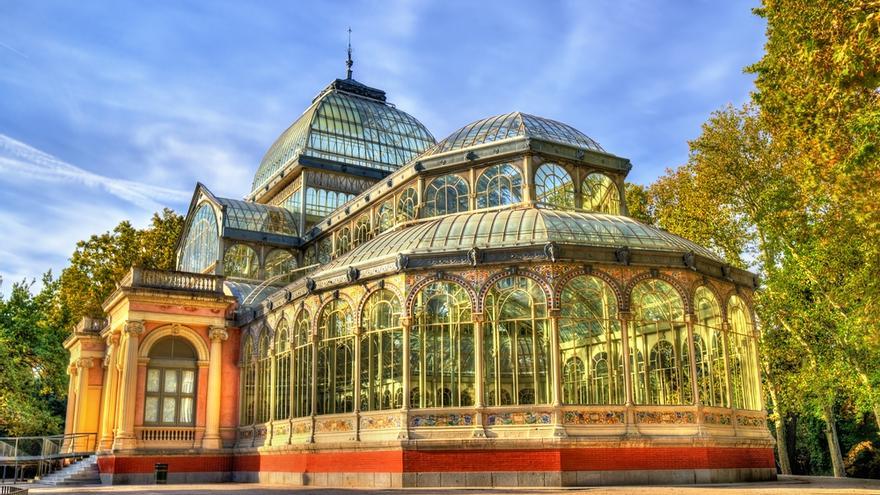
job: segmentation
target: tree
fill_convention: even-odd
[[[0,360],[3,364],[0,368],[0,435],[45,435],[59,432],[62,424],[67,390],[65,370],[68,361],[61,345],[68,333],[66,328],[58,323],[64,318],[59,312],[56,299],[59,283],[48,272],[43,278],[43,288],[36,294],[32,293],[33,282],[22,281],[13,285],[8,299],[0,298]]]
[[[184,219],[168,208],[153,215],[150,226],[142,230],[135,229],[128,221],[121,222],[112,231],[92,236],[87,240],[78,242],[70,261],[70,265],[61,272],[59,293],[60,303],[67,311],[66,325],[72,325],[84,316],[99,318],[103,316],[102,303],[115,290],[117,282],[134,266],[166,270],[175,269],[174,245],[180,234]]]

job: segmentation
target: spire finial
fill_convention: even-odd
[[[348,56],[346,63],[347,69],[347,79],[352,79],[352,70],[353,62],[352,58],[351,39],[351,33],[352,31],[350,27],[348,29],[348,48],[347,52]]]

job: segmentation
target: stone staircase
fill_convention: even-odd
[[[36,483],[60,486],[99,484],[101,483],[97,462],[97,457],[92,455],[48,475],[37,481]]]

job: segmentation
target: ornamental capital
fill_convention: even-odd
[[[475,323],[484,323],[485,321],[485,317],[483,313],[472,313],[471,318],[472,316],[472,322]]]
[[[412,318],[413,317],[407,316],[401,316],[399,320],[399,322],[402,327],[407,328],[411,327],[413,323]]]
[[[108,345],[117,346],[119,345],[121,334],[117,332],[115,332],[107,336]]]
[[[137,337],[141,335],[144,331],[144,322],[141,320],[129,320],[125,322],[123,331],[132,337]]]
[[[89,358],[81,358],[77,360],[75,364],[77,368],[89,368],[93,367],[94,364],[93,359]]]
[[[212,342],[220,342],[228,340],[228,333],[225,327],[217,326],[211,326],[209,329],[209,337]]]

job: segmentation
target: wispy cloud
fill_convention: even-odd
[[[140,183],[128,180],[108,177],[87,171],[3,134],[0,134],[0,172],[37,181],[70,182],[105,191],[122,200],[147,209],[155,209],[172,202],[177,203],[186,201],[190,194],[180,190]]]

